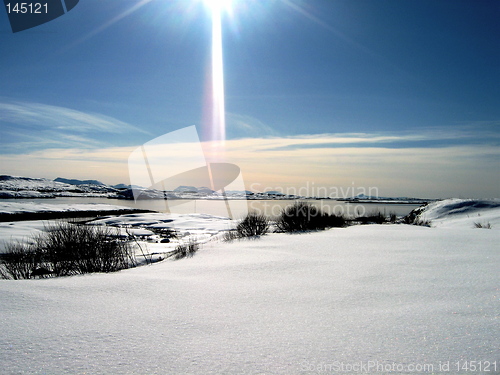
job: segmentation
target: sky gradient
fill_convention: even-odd
[[[257,190],[305,186],[376,187],[382,196],[455,197],[499,197],[500,83],[500,1],[424,0],[416,1],[382,0],[232,0],[232,9],[223,15],[224,68],[227,134],[226,159],[240,166],[247,188]],[[127,160],[132,150],[159,136],[195,124],[202,140],[206,137],[210,66],[211,18],[202,0],[82,0],[71,12],[49,23],[13,35],[5,11],[0,9],[0,124],[1,130],[0,173],[32,177],[98,179],[110,184],[129,182]]]

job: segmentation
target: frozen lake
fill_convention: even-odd
[[[220,200],[141,200],[136,202],[128,200],[101,198],[62,197],[53,199],[2,199],[0,202],[34,202],[56,204],[72,204],[91,203],[108,204],[140,209],[151,210],[161,212],[173,212],[182,214],[199,213],[204,213],[219,216],[228,216],[226,205],[224,201]],[[419,204],[395,204],[373,203],[349,203],[341,201],[331,200],[309,200],[309,202],[320,208],[327,213],[343,214],[347,216],[355,216],[367,214],[377,210],[387,215],[394,213],[399,216],[403,216],[407,214],[412,210],[420,206]],[[235,219],[244,216],[246,210],[264,214],[268,216],[274,216],[278,215],[283,207],[293,204],[293,200],[231,200],[231,211]]]

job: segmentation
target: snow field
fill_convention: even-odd
[[[106,225],[120,227],[119,234],[126,236],[130,234],[143,237],[150,237],[150,239],[159,240],[159,236],[154,236],[153,229],[174,229],[183,238],[192,238],[199,242],[206,242],[219,233],[231,229],[235,223],[227,218],[203,214],[184,214],[146,213],[105,217],[91,222],[95,225]],[[0,253],[5,251],[6,245],[10,242],[30,242],[31,238],[43,232],[48,227],[55,225],[57,221],[38,221],[0,222]],[[160,244],[141,242],[141,246],[150,248],[151,252],[161,253],[174,250],[179,241],[174,240],[169,244]],[[93,207],[93,205],[79,205],[83,211],[89,211],[88,206]]]
[[[323,372],[337,360],[347,364],[372,361],[388,364],[433,364],[436,372],[440,361],[498,361],[500,329],[498,322],[500,308],[498,230],[435,228],[400,225],[368,225],[298,235],[272,234],[257,240],[245,240],[228,243],[207,242],[193,258],[176,261],[167,261],[111,274],[98,274],[56,279],[12,281],[0,280],[0,361],[3,373],[28,374],[175,374],[246,373],[291,374]]]

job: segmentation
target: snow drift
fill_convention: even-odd
[[[153,374],[262,373],[271,374],[338,373],[337,366],[397,366],[399,373],[426,367],[416,373],[440,373],[440,366],[449,362],[450,373],[459,373],[455,366],[469,360],[489,364],[492,373],[499,370],[499,270],[498,231],[474,229],[459,223],[459,227],[433,228],[405,225],[365,225],[304,234],[272,234],[255,241],[206,242],[194,258],[177,261],[168,261],[111,274],[97,274],[67,278],[13,281],[0,280],[0,363],[5,374],[49,373],[54,374]],[[448,216],[453,219],[465,214],[457,212]]]
[[[448,199],[440,201],[434,202],[426,206],[423,206],[413,211],[416,222],[430,222],[431,226],[436,227],[450,227],[473,228],[477,225],[485,227],[490,226],[495,229],[500,229],[500,199],[479,200],[477,199]]]

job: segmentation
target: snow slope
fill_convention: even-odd
[[[42,179],[38,178],[21,177],[2,175],[0,177],[0,190],[15,191],[33,191],[42,190],[46,192],[57,192],[69,190],[75,188],[69,184],[61,182],[51,180],[43,178]]]
[[[41,178],[18,177],[5,175],[0,175],[0,198],[53,198],[57,196],[99,196],[103,197],[116,195],[117,189],[108,186],[93,180],[83,181],[77,186],[66,182],[77,181],[73,180],[60,179],[52,180]]]
[[[277,374],[333,373],[336,365],[404,366],[433,365],[433,373],[439,373],[439,364],[448,361],[496,361],[499,366],[500,309],[498,231],[467,228],[432,228],[403,225],[367,225],[299,235],[273,234],[257,240],[205,244],[195,257],[178,261],[166,261],[113,274],[99,274],[67,278],[17,281],[0,280],[0,372],[7,374],[230,374],[256,373]]]
[[[230,242],[206,242],[193,258],[176,261],[169,260],[112,274],[98,274],[64,278],[14,281],[0,279],[0,374],[211,374],[401,373],[438,374],[472,373],[458,370],[456,366],[473,360],[488,368],[487,374],[500,373],[500,295],[498,209],[496,201],[447,200],[427,206],[420,215],[436,223],[435,228],[406,225],[366,225],[298,235],[270,234],[259,239]],[[196,215],[134,214],[102,219],[107,224],[125,223],[134,228],[156,225],[162,227],[175,223],[184,229],[209,233],[227,229],[228,219]],[[488,218],[493,230],[475,229],[472,220]]]
[[[490,224],[492,229],[500,229],[500,199],[481,200],[473,199],[448,199],[440,201],[434,202],[422,208],[422,212],[417,216],[417,220],[424,221],[431,221],[431,226],[436,227],[474,228],[476,223],[478,223],[484,226]]]

